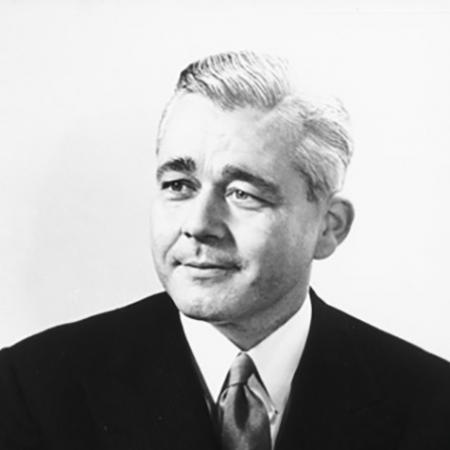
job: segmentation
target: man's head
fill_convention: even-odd
[[[181,73],[177,88],[163,115],[158,136],[158,188],[154,205],[152,230],[154,259],[161,281],[181,311],[189,316],[212,322],[238,341],[238,334],[258,334],[249,341],[259,340],[275,329],[296,311],[304,298],[308,285],[312,260],[329,256],[347,234],[353,217],[351,205],[335,195],[341,186],[351,153],[350,140],[346,130],[347,115],[341,106],[312,103],[299,93],[290,79],[286,64],[280,59],[248,52],[215,55],[190,65]]]

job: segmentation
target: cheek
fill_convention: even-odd
[[[152,208],[150,224],[150,233],[152,244],[152,250],[155,259],[163,259],[168,250],[169,250],[177,238],[179,233],[178,222],[174,214],[169,211],[165,208],[161,207],[158,202],[155,202]]]
[[[250,265],[257,266],[265,266],[269,264],[275,264],[283,258],[289,248],[291,241],[286,229],[286,223],[278,217],[274,217],[265,215],[251,217],[235,222],[230,228],[235,240],[237,249],[240,254]]]
[[[315,233],[312,225],[308,222],[293,219],[292,216],[273,215],[258,217],[243,221],[233,227],[233,232],[239,252],[244,259],[257,270],[257,266],[263,270],[278,273],[287,271],[292,272],[304,269],[312,260],[315,238]]]

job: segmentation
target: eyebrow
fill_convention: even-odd
[[[227,184],[235,180],[247,182],[253,185],[278,201],[280,201],[282,197],[280,187],[274,183],[264,178],[238,166],[228,164],[223,167],[222,173],[223,183]],[[195,162],[191,157],[176,157],[165,162],[157,169],[156,176],[158,181],[160,181],[164,174],[171,171],[185,173],[191,175],[198,169]]]
[[[160,181],[163,175],[167,172],[174,171],[179,172],[183,172],[189,174],[193,174],[196,170],[196,166],[195,162],[192,158],[188,157],[177,157],[167,161],[158,168],[156,174],[157,180]]]
[[[226,183],[234,180],[238,180],[247,182],[255,186],[271,196],[276,198],[277,200],[281,200],[281,194],[280,187],[274,183],[262,177],[252,173],[249,171],[233,165],[226,165],[222,171],[222,175]]]

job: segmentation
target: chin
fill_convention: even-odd
[[[196,287],[177,286],[171,289],[168,287],[168,292],[179,310],[185,315],[194,319],[210,322],[218,322],[227,320],[233,314],[230,310],[231,303],[223,291],[218,289],[207,289]]]

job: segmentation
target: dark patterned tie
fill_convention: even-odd
[[[223,450],[271,450],[270,426],[267,412],[263,403],[249,388],[247,384],[250,377],[254,374],[257,381],[257,372],[252,359],[245,353],[240,353],[233,362],[218,401],[218,422],[221,441]]]

